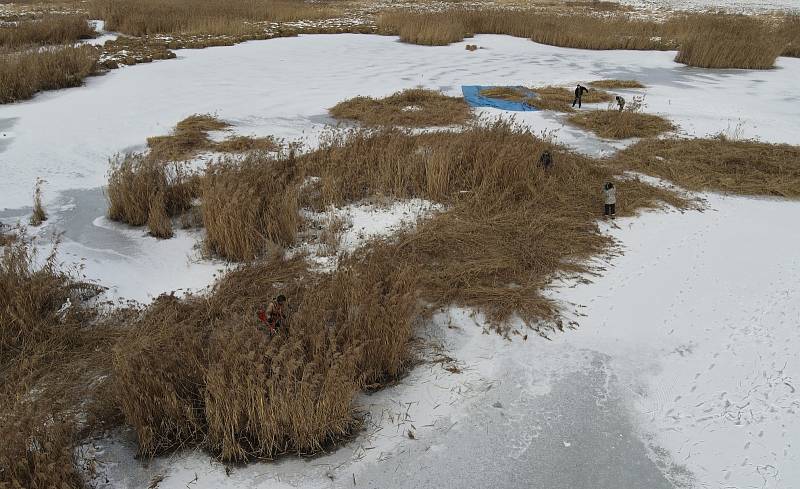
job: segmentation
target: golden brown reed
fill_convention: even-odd
[[[164,162],[153,156],[134,153],[111,159],[106,194],[109,205],[107,214],[110,219],[123,222],[133,226],[152,225],[149,230],[154,236],[165,237],[171,233],[171,225],[168,233],[166,219],[176,216],[189,209],[200,190],[197,176],[186,168],[184,164],[177,162]],[[156,215],[150,215],[155,210]]]
[[[48,219],[42,203],[42,186],[44,182],[40,177],[36,183],[34,191],[34,202],[32,214],[29,221],[31,226],[38,226]]]
[[[231,260],[240,261],[252,260],[260,256],[271,245],[287,246],[293,244],[301,221],[298,212],[299,191],[294,160],[290,158],[278,159],[268,153],[256,152],[248,156],[243,160],[221,159],[209,165],[203,178],[201,195],[203,222],[206,229],[205,247],[208,252]]]
[[[445,126],[464,123],[471,118],[471,112],[469,107],[462,97],[448,97],[437,91],[419,88],[402,90],[385,98],[357,97],[339,103],[328,111],[334,117],[342,119],[353,120],[372,126],[391,125],[413,127],[438,126]]]
[[[141,36],[149,34],[208,34],[247,35],[264,28],[253,24],[259,22],[281,22],[327,18],[336,15],[336,11],[329,3],[322,4],[302,1],[282,0],[231,0],[221,3],[215,0],[172,0],[168,2],[157,0],[93,0],[89,13],[95,18],[103,18],[108,29],[135,36]]]
[[[772,144],[745,140],[732,140],[722,137],[707,139],[650,139],[644,140],[619,153],[610,160],[616,165],[672,181],[684,188],[697,191],[714,191],[734,194],[776,196],[791,198],[800,198],[800,150],[798,146]]]
[[[615,109],[595,110],[584,111],[571,115],[567,120],[572,124],[590,130],[602,138],[621,139],[636,137],[642,138],[655,136],[668,131],[674,130],[675,126],[668,120],[660,116],[631,110],[620,111]]]
[[[73,464],[74,446],[78,439],[79,420],[84,420],[82,428],[89,430],[90,419],[81,415],[93,411],[94,391],[103,383],[97,379],[99,372],[109,372],[108,344],[115,342],[115,333],[97,321],[97,310],[86,302],[100,290],[94,285],[80,281],[77,270],[62,268],[57,263],[55,249],[47,257],[39,258],[28,240],[21,237],[0,251],[0,400],[0,440],[0,487],[48,487],[83,488],[83,482]]]
[[[78,47],[62,47],[16,52],[0,52],[0,103],[8,103],[28,99],[40,91],[80,86],[85,78],[95,72],[99,51],[91,46],[80,46]]]
[[[97,34],[89,25],[86,17],[81,15],[57,15],[49,14],[37,19],[21,21],[12,26],[8,25],[0,27],[0,48],[18,48],[22,47],[72,43],[78,40],[92,38]]]
[[[766,21],[749,16],[733,15],[707,14],[687,16],[674,21],[680,24],[685,33],[681,36],[680,49],[674,61],[692,66],[707,68],[769,69],[773,67],[776,59],[787,48],[787,41],[782,38],[780,31]]]
[[[209,114],[197,114],[188,117],[178,123],[170,135],[150,137],[147,141],[150,152],[154,157],[165,160],[178,160],[190,158],[200,151],[211,149],[214,145],[207,135],[211,131],[226,129],[228,124]]]

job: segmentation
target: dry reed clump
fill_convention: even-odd
[[[114,373],[118,403],[127,420],[138,432],[140,454],[150,456],[175,446],[200,445],[224,460],[240,461],[255,458],[270,458],[289,452],[312,454],[351,435],[358,424],[352,405],[355,394],[362,388],[400,375],[408,363],[408,346],[415,310],[412,269],[400,269],[393,264],[385,246],[379,244],[353,257],[344,259],[338,271],[321,277],[310,272],[302,256],[287,261],[275,258],[246,264],[222,278],[207,297],[192,297],[182,300],[166,296],[157,300],[134,324],[129,337],[115,350]],[[255,311],[280,292],[288,296],[291,312],[286,325],[273,336],[258,329]]]
[[[242,153],[250,151],[276,151],[280,149],[280,143],[274,138],[269,136],[265,137],[233,136],[222,141],[216,143],[213,148],[216,151],[230,153]]]
[[[631,89],[646,88],[643,84],[636,80],[603,79],[605,80],[596,80],[589,83],[589,87],[604,89]]]
[[[81,15],[57,15],[49,14],[37,19],[20,21],[15,25],[0,26],[0,48],[17,48],[21,47],[71,43],[78,40],[93,38],[97,34],[90,26],[86,17]]]
[[[320,176],[323,201],[334,204],[356,201],[377,193],[400,198],[421,197],[449,204],[451,209],[418,224],[416,229],[399,235],[393,259],[397,265],[418,264],[416,280],[422,294],[434,305],[458,304],[477,308],[499,323],[515,313],[528,323],[556,317],[556,307],[541,295],[541,288],[557,273],[586,271],[580,260],[601,251],[610,242],[596,229],[595,220],[601,208],[600,190],[604,182],[615,179],[617,174],[585,158],[553,146],[503,121],[491,126],[476,126],[460,134],[438,133],[413,136],[397,129],[386,129],[376,133],[357,131],[335,135],[323,141],[320,150],[303,156],[300,161],[307,173]],[[637,181],[620,182],[620,208],[630,213],[661,200],[682,206],[681,200]],[[555,167],[547,172],[537,165],[538,156],[546,148],[554,152]]]
[[[625,110],[621,112],[615,109],[597,110],[585,111],[571,115],[567,120],[572,124],[590,130],[602,138],[621,139],[636,137],[652,137],[668,131],[674,130],[675,126],[665,118],[656,115],[644,113],[632,110]]]
[[[438,126],[444,126],[464,123],[470,119],[471,113],[469,106],[461,97],[448,97],[437,91],[417,88],[418,89],[407,89],[381,99],[369,97],[356,97],[339,103],[328,111],[332,116],[337,118],[358,121],[364,124],[373,126],[390,125],[413,127]]]
[[[708,139],[670,139],[644,140],[618,153],[611,161],[619,167],[638,171],[672,181],[684,188],[697,191],[715,191],[746,195],[765,195],[792,198],[800,198],[800,150],[798,146],[772,144],[753,141],[739,141],[719,137]]]
[[[209,114],[195,114],[177,123],[175,128],[171,134],[166,136],[157,136],[148,138],[147,143],[151,153],[155,158],[170,160],[179,160],[189,158],[199,151],[213,148],[214,144],[207,135],[211,131],[226,129],[228,124]]]
[[[0,103],[9,103],[31,98],[35,93],[42,91],[80,86],[85,78],[95,72],[100,51],[91,46],[69,46],[46,49],[30,50],[13,53],[6,53],[0,52]]]
[[[781,54],[782,56],[793,57],[800,57],[800,14],[790,14],[785,16],[780,26],[781,37],[785,39],[786,46]]]
[[[150,34],[204,34],[249,35],[263,29],[256,25],[257,22],[283,22],[329,18],[336,15],[336,9],[330,4],[322,4],[303,1],[279,0],[254,1],[250,0],[229,0],[222,4],[215,0],[174,0],[167,2],[156,0],[93,0],[90,9],[90,15],[94,18],[104,19],[108,29],[135,36],[142,36]]]
[[[165,237],[171,234],[171,223],[168,232],[166,220],[182,213],[190,208],[194,199],[199,195],[200,187],[197,175],[187,170],[183,164],[175,162],[164,162],[152,156],[133,153],[111,160],[106,195],[109,203],[108,214],[109,219],[123,222],[133,226],[152,225],[149,230],[154,236]]]
[[[208,252],[231,260],[244,261],[256,259],[271,245],[287,246],[293,243],[301,221],[298,209],[299,189],[297,181],[295,164],[293,158],[279,159],[264,153],[255,152],[249,155],[242,161],[221,159],[209,165],[204,176],[201,193],[203,222],[206,229],[205,245]]]
[[[765,20],[755,18],[751,16],[735,15],[705,14],[688,16],[673,21],[681,23],[687,33],[681,39],[680,48],[674,61],[692,66],[707,68],[725,68],[768,69],[773,67],[776,59],[786,49],[786,42],[782,42],[780,31]]]
[[[48,219],[42,203],[42,186],[44,182],[41,178],[37,178],[34,193],[34,202],[32,214],[29,220],[30,226],[38,226]]]
[[[66,269],[57,264],[55,248],[45,259],[39,259],[31,243],[21,236],[17,241],[3,248],[0,255],[0,400],[0,440],[0,487],[52,487],[83,488],[83,482],[73,464],[73,457],[79,421],[87,429],[88,418],[81,422],[81,414],[86,413],[93,402],[97,375],[108,367],[107,345],[113,341],[113,334],[97,322],[97,310],[85,301],[99,293],[99,287],[78,279],[78,270]]]
[[[401,41],[419,45],[440,46],[462,41],[466,37],[471,37],[466,26],[462,20],[453,16],[443,15],[436,13],[418,13],[405,11],[386,13],[380,16],[378,20],[378,27],[380,31],[397,34]]]

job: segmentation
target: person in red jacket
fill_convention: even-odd
[[[281,294],[271,301],[266,310],[263,309],[259,310],[258,315],[259,320],[269,328],[270,333],[274,334],[278,328],[282,327],[286,319],[284,308],[286,301],[286,297]]]

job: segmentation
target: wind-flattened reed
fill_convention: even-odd
[[[383,98],[376,98],[359,96],[339,103],[329,110],[330,114],[335,118],[358,121],[364,124],[376,126],[385,125],[391,125],[411,127],[444,126],[464,123],[470,119],[471,113],[469,106],[462,97],[449,97],[437,91],[418,88],[404,90]]]
[[[609,160],[620,167],[630,169],[669,180],[687,189],[699,191],[711,191],[747,195],[761,195],[800,198],[800,146],[772,144],[748,140],[733,140],[722,137],[705,139],[646,139],[620,152]]]

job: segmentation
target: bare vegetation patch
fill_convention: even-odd
[[[573,112],[572,104],[575,98],[573,89],[555,86],[548,86],[544,87],[535,87],[531,90],[537,95],[527,100],[528,104],[541,110],[549,110],[561,112]],[[582,96],[582,102],[587,104],[605,102],[613,100],[613,95],[602,90],[594,89],[589,89],[589,92]]]
[[[211,149],[214,144],[207,135],[211,131],[227,128],[228,124],[211,115],[205,114],[197,114],[189,117],[179,122],[171,134],[166,136],[157,136],[148,138],[147,142],[151,154],[156,158],[170,160],[177,160],[186,159],[194,155],[199,151]]]
[[[408,89],[381,99],[369,97],[357,97],[341,102],[329,110],[330,114],[336,118],[359,121],[364,124],[373,126],[390,125],[411,127],[444,126],[466,123],[472,115],[469,106],[461,97],[452,97],[446,96],[436,91],[424,89]]]
[[[213,149],[220,152],[231,153],[242,153],[250,151],[276,151],[280,149],[280,143],[274,138],[269,136],[265,137],[237,136],[233,136],[222,141],[218,142],[214,145]]]
[[[715,191],[746,195],[763,195],[800,198],[800,149],[796,146],[771,144],[754,141],[739,141],[718,137],[709,139],[665,139],[643,140],[620,153],[612,160],[621,166],[669,180],[687,189],[699,191]]]
[[[486,97],[519,102],[523,102],[532,98],[532,94],[528,90],[517,87],[492,87],[480,90],[480,95]]]
[[[99,55],[98,50],[90,46],[64,47],[16,52],[0,52],[0,103],[9,103],[30,98],[39,91],[73,87],[82,85],[84,79],[95,71]]]
[[[674,129],[674,125],[666,119],[660,116],[631,110],[620,111],[613,109],[599,110],[584,111],[572,115],[567,119],[570,123],[589,130],[601,137],[615,139],[622,139],[634,137],[652,137]]]
[[[589,87],[604,89],[632,89],[645,88],[645,86],[639,82],[634,80],[603,79],[605,80],[597,80],[589,83]]]

